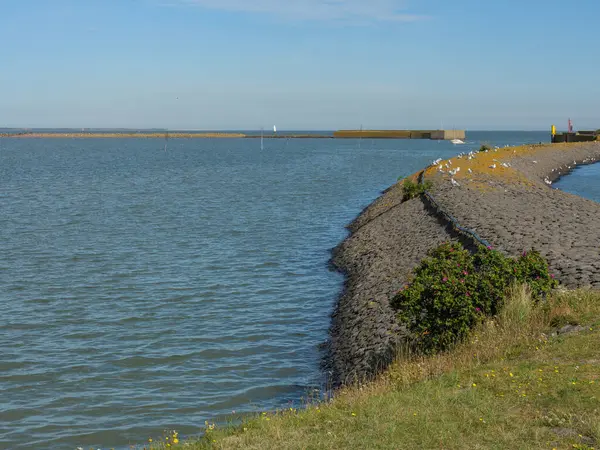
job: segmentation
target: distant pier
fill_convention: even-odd
[[[583,142],[588,142],[593,141],[600,140],[600,133],[596,131],[581,131],[577,132],[569,132],[554,134],[552,136],[552,143],[560,143]]]
[[[457,139],[464,140],[466,136],[465,130],[339,130],[332,133],[266,133],[262,134],[263,139],[357,139],[361,138],[376,139],[417,139],[450,140]],[[29,132],[7,133],[0,134],[0,137],[21,138],[151,138],[173,139],[182,138],[188,139],[195,138],[262,138],[260,133],[251,134],[232,132],[156,132],[152,131],[93,132],[49,132]]]
[[[463,140],[466,138],[466,134],[465,130],[340,130],[333,133],[335,138],[372,138],[387,139],[421,139],[444,140],[449,140],[458,139]]]
[[[551,125],[551,142],[554,143],[587,142],[594,141],[600,141],[600,129],[593,131],[574,131],[571,119],[568,119],[568,131],[566,132],[557,133],[557,129],[555,125]]]

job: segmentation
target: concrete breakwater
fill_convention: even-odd
[[[466,139],[466,130],[364,130],[360,130],[339,130],[333,133],[335,138],[345,138],[388,139],[421,139],[444,140],[452,140],[457,139],[462,140]]]
[[[600,161],[600,143],[579,143],[575,144],[540,145],[498,149],[443,161],[424,170],[423,178],[434,182],[431,194],[443,210],[457,219],[462,226],[471,229],[497,249],[511,256],[516,256],[531,248],[536,248],[547,258],[552,272],[563,285],[570,288],[589,286],[600,289],[600,204],[552,188],[552,182],[578,165]],[[328,346],[327,368],[335,385],[371,377],[390,363],[403,339],[402,327],[397,323],[388,301],[410,278],[412,271],[430,250],[447,241],[459,239],[469,241],[468,237],[455,231],[444,215],[439,214],[426,199],[419,198],[403,201],[402,185],[398,183],[389,188],[348,226],[351,234],[333,251],[332,263],[346,274],[345,287],[333,311]]]

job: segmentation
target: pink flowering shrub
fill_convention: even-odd
[[[495,250],[491,250],[482,246],[474,255],[464,249],[460,243],[445,243],[431,252],[429,256],[415,270],[412,282],[396,294],[390,303],[396,311],[399,321],[408,327],[414,338],[418,348],[427,353],[444,350],[465,337],[473,326],[485,316],[494,316],[502,308],[506,289],[514,282],[529,283],[534,300],[540,299],[558,284],[553,276],[549,274],[547,262],[534,250],[524,254],[517,259],[509,258]]]

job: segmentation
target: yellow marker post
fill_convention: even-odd
[[[552,136],[555,136],[556,134],[556,127],[557,126],[553,125],[551,127],[551,132]]]

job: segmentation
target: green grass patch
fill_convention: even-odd
[[[403,193],[403,200],[406,201],[413,198],[423,194],[424,192],[432,189],[433,185],[432,181],[426,181],[421,184],[412,180],[408,178],[404,180],[402,187]]]

